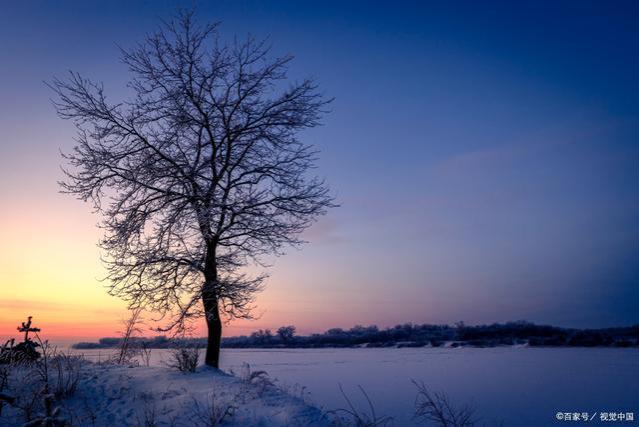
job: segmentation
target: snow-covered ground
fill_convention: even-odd
[[[270,384],[268,378],[262,375],[252,375],[249,371],[233,376],[218,370],[201,367],[194,373],[183,373],[164,367],[132,367],[82,362],[79,367],[79,379],[76,390],[68,396],[56,397],[52,405],[59,408],[59,416],[74,426],[213,426],[223,418],[223,425],[236,426],[284,426],[329,425],[327,418],[320,410],[304,402],[304,398],[293,396]],[[11,374],[13,386],[6,391],[19,399],[15,402],[21,409],[5,405],[0,416],[0,426],[22,426],[28,417],[33,420],[46,412],[39,393],[42,386],[39,372],[24,368],[14,368]],[[49,374],[51,382],[49,392],[53,394],[58,388],[58,370],[54,367]]]
[[[114,420],[110,425],[135,425],[151,408],[161,415],[164,408],[190,420],[190,425],[195,425],[193,412],[203,408],[213,394],[220,409],[229,401],[242,408],[224,422],[233,425],[320,425],[327,423],[321,412],[349,407],[340,391],[340,385],[358,410],[368,412],[368,404],[357,386],[362,386],[372,401],[377,414],[392,417],[394,426],[424,425],[413,417],[417,390],[411,380],[422,381],[430,390],[446,393],[456,405],[471,404],[480,418],[482,425],[529,426],[555,425],[556,412],[617,412],[633,412],[636,420],[639,413],[639,348],[554,348],[499,347],[493,348],[309,349],[222,349],[221,368],[227,372],[234,371],[238,377],[204,369],[193,375],[172,372],[161,364],[170,353],[166,350],[152,350],[151,368],[124,368],[104,365],[87,369],[98,377],[85,376],[79,390],[95,397],[95,404]],[[248,378],[246,362],[253,372],[263,370],[280,389],[270,388],[263,393],[259,380],[248,386],[243,378]],[[79,392],[71,401],[71,408],[79,414],[86,414],[83,392]],[[111,352],[103,350],[80,351],[89,359],[105,361]],[[118,403],[122,394],[124,403]]]
[[[224,370],[236,370],[244,363],[249,363],[252,369],[264,370],[286,388],[305,387],[308,402],[326,410],[348,407],[339,389],[340,384],[353,403],[362,411],[367,411],[368,405],[357,386],[363,386],[379,414],[393,417],[395,426],[423,425],[413,418],[417,390],[411,380],[423,381],[431,390],[446,393],[457,405],[470,404],[486,425],[525,426],[535,427],[554,424],[557,411],[600,413],[608,411],[634,412],[634,418],[639,420],[639,348],[566,348],[496,347],[492,348],[424,348],[266,349],[222,349],[221,364]],[[163,350],[154,350],[154,362],[164,359]],[[100,357],[106,357],[103,349]]]

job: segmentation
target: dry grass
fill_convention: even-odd
[[[357,427],[386,427],[392,425],[392,418],[387,416],[381,416],[377,414],[374,406],[370,398],[362,386],[357,386],[368,404],[368,411],[363,411],[357,408],[345,392],[340,383],[339,388],[349,408],[342,408],[328,413],[331,414],[341,414],[346,416],[346,420],[341,416],[334,420],[334,423],[339,426],[343,425]]]
[[[230,402],[219,399],[215,393],[211,393],[206,401],[202,402],[194,398],[193,410],[191,420],[196,427],[216,427],[222,425],[222,423],[232,417],[237,409],[237,407]]]
[[[429,391],[423,382],[418,382],[413,379],[413,384],[417,387],[418,393],[415,404],[415,418],[424,421],[433,423],[439,427],[470,427],[475,425],[479,421],[475,416],[475,409],[467,405],[461,406],[455,406],[446,394]]]

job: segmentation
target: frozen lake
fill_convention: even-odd
[[[499,347],[495,348],[307,349],[222,349],[221,363],[223,370],[238,369],[244,363],[249,363],[252,370],[263,370],[287,387],[304,386],[309,394],[307,401],[325,409],[345,408],[347,405],[339,389],[340,383],[353,402],[364,411],[368,407],[356,386],[362,385],[375,405],[377,414],[392,416],[397,426],[415,425],[412,419],[416,390],[410,379],[424,382],[430,390],[444,392],[457,404],[471,404],[486,425],[496,425],[501,421],[507,426],[542,426],[555,424],[556,412],[634,412],[635,421],[639,416],[639,349],[605,348],[554,348]],[[84,350],[84,354],[90,358],[104,358],[108,351]],[[159,364],[166,355],[166,350],[153,350],[153,364]]]

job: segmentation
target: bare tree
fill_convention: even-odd
[[[204,315],[208,326],[208,345],[205,363],[217,367],[223,318],[250,318],[255,293],[261,289],[266,275],[247,275],[245,266],[261,262],[266,254],[281,254],[284,246],[301,244],[300,234],[334,203],[323,180],[309,174],[315,163],[317,152],[298,138],[299,131],[317,126],[328,102],[311,79],[288,83],[287,70],[291,55],[270,60],[268,44],[251,38],[225,45],[219,40],[217,24],[197,25],[192,13],[183,13],[134,48],[122,51],[122,60],[133,75],[129,85],[133,93],[130,99],[117,103],[108,102],[103,87],[72,72],[67,80],[54,79],[50,85],[58,95],[54,103],[61,118],[73,120],[79,131],[73,152],[63,155],[67,162],[62,190],[92,203],[103,216],[104,236],[100,244],[106,254],[110,292],[127,300],[131,309],[142,307],[169,317],[164,330],[183,327],[187,320]]]
[[[290,326],[284,326],[280,327],[277,331],[277,334],[282,341],[285,342],[289,342],[293,340],[296,331],[296,327],[292,325],[288,325]]]

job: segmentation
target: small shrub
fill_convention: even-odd
[[[474,408],[467,406],[457,407],[453,405],[448,397],[443,393],[438,393],[430,392],[423,383],[419,383],[413,380],[413,384],[417,387],[418,393],[415,404],[415,418],[431,422],[440,427],[469,427],[474,426],[477,421],[475,418],[475,412]]]
[[[50,363],[53,374],[50,383],[52,391],[57,398],[62,398],[71,396],[75,393],[80,377],[80,373],[83,359],[79,356],[75,356],[62,353],[52,356]]]
[[[5,404],[12,404],[15,399],[10,395],[6,393],[9,385],[10,375],[11,371],[10,365],[2,365],[0,368],[0,417],[2,414],[2,409]]]
[[[289,385],[285,383],[281,383],[277,386],[286,393],[301,400],[301,401],[312,406],[316,406],[311,401],[311,393],[308,391],[306,386],[301,385],[298,383],[292,384],[294,385]]]
[[[206,402],[202,402],[194,398],[193,412],[192,414],[191,421],[195,421],[195,426],[210,427],[216,427],[222,424],[226,420],[233,416],[238,407],[228,402],[220,402],[215,394],[211,393],[208,400]]]
[[[243,363],[238,373],[231,369],[230,372],[231,374],[236,376],[244,382],[255,386],[259,396],[261,396],[268,387],[274,386],[273,381],[269,377],[268,373],[262,370],[252,371],[248,363]]]
[[[170,353],[170,359],[164,363],[170,368],[175,369],[181,372],[187,373],[188,372],[195,372],[198,365],[199,355],[199,349],[197,348],[182,347],[180,348],[172,349]]]
[[[150,344],[146,341],[144,341],[139,347],[139,355],[142,362],[145,366],[149,367],[150,365],[152,350],[150,347]]]
[[[377,416],[373,403],[365,391],[361,386],[357,386],[368,403],[369,411],[368,413],[358,410],[346,394],[340,383],[339,388],[341,393],[349,407],[332,411],[332,413],[337,414],[343,413],[347,416],[347,420],[340,418],[334,420],[338,426],[344,421],[348,426],[363,427],[381,427],[390,426],[392,422],[392,418],[387,416]]]
[[[66,419],[60,415],[61,410],[60,407],[54,406],[54,400],[55,396],[53,394],[43,393],[44,413],[37,416],[32,420],[24,424],[23,427],[64,427],[68,425]]]
[[[145,402],[140,415],[137,420],[136,427],[156,427],[160,425],[158,418],[157,409],[155,405],[145,401]]]

